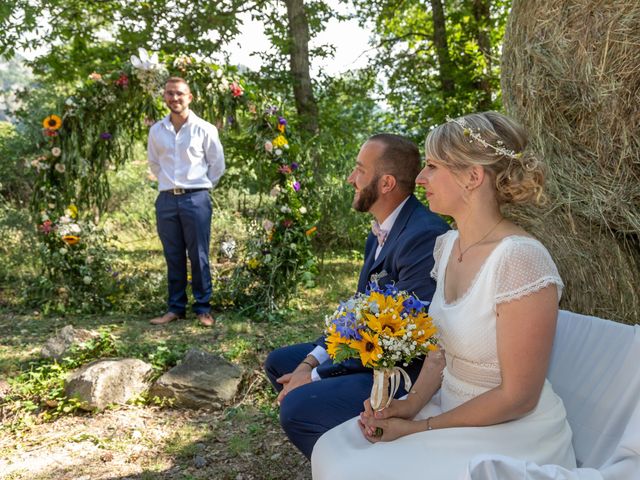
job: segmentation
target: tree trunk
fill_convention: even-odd
[[[455,86],[452,71],[451,61],[448,49],[448,45],[445,22],[444,8],[441,0],[430,0],[433,14],[433,40],[436,48],[436,52],[440,68],[440,75],[439,73],[443,96],[445,99],[453,96]]]
[[[293,80],[293,85],[297,111],[302,121],[301,129],[310,136],[317,134],[319,129],[318,112],[317,104],[313,94],[310,71],[309,51],[308,47],[310,36],[308,23],[303,0],[284,0],[286,4],[291,44],[290,51],[290,70]]]
[[[491,59],[491,40],[489,32],[491,22],[489,0],[473,0],[473,12],[476,28],[476,41],[485,61],[485,66],[482,77],[478,80],[478,89],[482,92],[482,96],[478,105],[478,110],[485,111],[491,109],[492,101],[492,90],[490,82],[492,62]]]

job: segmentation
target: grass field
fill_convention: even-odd
[[[338,301],[349,296],[355,289],[361,259],[357,253],[348,252],[323,256],[315,288],[299,290],[286,309],[270,321],[259,321],[230,310],[215,312],[218,321],[214,329],[200,326],[193,315],[162,327],[151,326],[147,319],[163,312],[165,298],[164,263],[153,220],[153,191],[146,188],[140,174],[145,166],[138,164],[119,174],[122,178],[114,185],[112,213],[103,218],[116,235],[118,263],[131,275],[139,277],[138,290],[132,290],[114,310],[98,315],[79,314],[70,311],[62,315],[46,315],[35,306],[27,306],[11,281],[34,275],[28,249],[19,252],[17,241],[1,250],[0,254],[12,268],[10,277],[6,272],[2,287],[0,321],[0,478],[5,479],[218,479],[310,479],[309,463],[288,441],[280,429],[275,395],[262,370],[262,364],[269,351],[282,345],[316,338],[322,328],[324,315],[332,312]],[[37,364],[43,343],[65,325],[92,330],[105,328],[114,336],[117,355],[143,359],[166,369],[175,364],[189,348],[197,348],[220,355],[241,367],[244,375],[238,395],[221,409],[192,411],[158,406],[142,401],[91,414],[74,412],[49,419],[50,409],[39,403],[37,395],[29,398],[15,394],[20,386],[17,377]],[[238,223],[226,208],[231,201],[219,197],[218,216],[213,223],[212,253],[215,258],[215,243],[223,232],[239,232]],[[14,231],[19,232],[21,228],[13,218]]]

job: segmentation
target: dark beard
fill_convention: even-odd
[[[379,195],[378,194],[377,185],[379,178],[377,175],[369,184],[360,190],[358,197],[353,200],[352,206],[356,211],[361,212],[368,212],[373,205],[378,199]]]

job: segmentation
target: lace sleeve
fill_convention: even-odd
[[[447,236],[451,231],[437,237],[435,243],[433,251],[434,265],[430,273],[431,278],[437,281],[438,269],[439,264],[441,260]]]
[[[496,272],[496,293],[495,298],[496,304],[512,301],[536,292],[551,284],[555,284],[558,291],[558,299],[560,299],[564,286],[554,262],[546,248],[539,241],[529,238],[522,237],[511,240],[501,259]]]

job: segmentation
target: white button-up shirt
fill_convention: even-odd
[[[216,127],[202,119],[190,111],[187,120],[177,133],[170,120],[170,115],[154,124],[149,131],[148,148],[148,158],[150,169],[158,180],[159,192],[176,188],[214,188],[225,171],[224,153]]]

